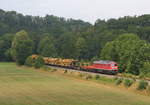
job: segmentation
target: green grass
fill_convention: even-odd
[[[146,96],[138,95],[134,93],[131,93],[127,91],[117,90],[119,89],[115,88],[101,84],[89,81],[76,79],[61,75],[57,75],[57,74],[44,71],[43,72],[35,70],[31,68],[30,69],[25,67],[18,67],[13,63],[0,63],[0,105],[150,105],[150,97]]]

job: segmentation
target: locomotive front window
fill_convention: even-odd
[[[117,64],[112,64],[112,66],[117,66]]]

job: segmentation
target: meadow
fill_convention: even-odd
[[[0,63],[0,105],[150,105],[150,97],[141,95],[120,89],[102,84],[95,83],[90,81],[77,79],[54,73],[53,73],[46,71],[36,70],[32,68],[23,67],[19,67],[14,64],[16,63]]]

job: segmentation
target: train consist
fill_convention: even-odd
[[[114,74],[114,75],[118,73],[118,66],[116,62],[112,61],[105,60],[95,61],[93,63],[81,62],[77,61],[79,60],[70,59],[54,58],[47,57],[43,57],[44,61],[45,64],[47,65],[60,67],[74,69],[78,70],[82,70],[91,72],[100,73],[110,74]],[[37,55],[32,55],[32,58],[35,59],[39,56]]]

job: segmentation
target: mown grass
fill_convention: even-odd
[[[119,89],[104,85],[95,83],[90,81],[75,79],[61,75],[57,75],[57,74],[45,71],[40,71],[30,68],[22,67],[18,67],[13,63],[0,63],[0,105],[150,105],[150,97],[139,95],[125,91],[119,90]]]

